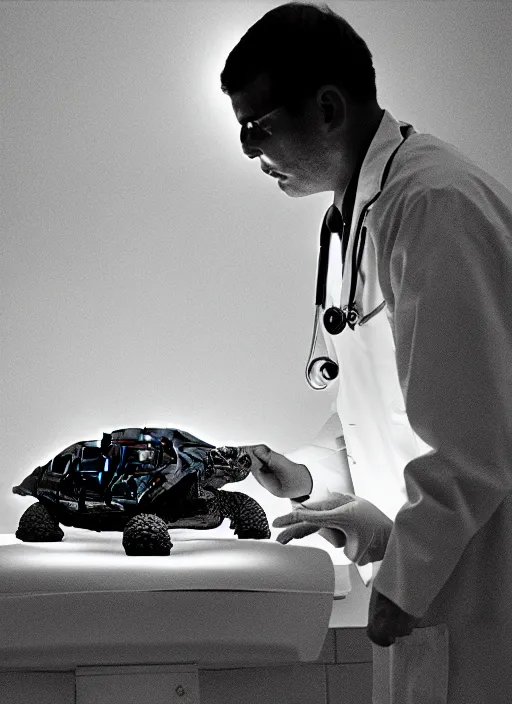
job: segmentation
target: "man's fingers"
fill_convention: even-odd
[[[271,460],[272,450],[268,446],[263,444],[251,446],[246,450],[251,450],[255,457],[260,460],[263,464],[268,465]]]
[[[277,536],[276,540],[284,544],[293,539],[300,539],[317,532],[322,537],[337,548],[344,547],[346,543],[346,537],[341,530],[326,528],[319,528],[317,525],[303,521],[289,526]],[[281,527],[277,518],[272,525],[275,527]]]
[[[389,647],[395,643],[396,638],[388,633],[382,631],[377,629],[370,624],[369,624],[366,629],[367,636],[373,643],[381,647]]]
[[[240,446],[239,449],[239,453],[241,456],[245,454],[250,460],[249,468],[252,470],[256,464],[258,467],[263,464],[267,464],[267,462],[263,462],[259,455],[255,450],[258,447],[263,447],[261,446]]]
[[[273,523],[273,527],[283,527],[287,525],[293,525],[304,521],[313,523],[320,527],[339,529],[343,529],[345,523],[343,514],[339,512],[335,512],[335,509],[329,510],[309,510],[306,507],[295,509],[290,513],[276,518]]]
[[[299,509],[288,514],[275,518],[272,524],[273,527],[282,527],[297,524],[302,522],[305,520],[304,517],[298,515],[299,513]]]
[[[411,634],[415,627],[420,623],[421,619],[413,616],[405,612],[393,602],[373,588],[370,599],[369,612],[369,620],[367,628],[367,635],[374,643],[383,647],[387,647],[395,642],[396,638],[405,637]]]
[[[282,470],[286,472],[292,472],[296,471],[298,466],[305,466],[294,462],[281,453],[275,452],[264,443],[244,448],[247,453],[258,460],[263,465],[262,470],[263,472],[268,467],[271,471]]]
[[[318,527],[311,524],[305,523],[301,523],[288,528],[280,533],[276,538],[277,541],[283,544],[285,544],[294,539],[300,539],[307,536],[317,532]]]
[[[340,507],[355,501],[355,496],[348,494],[337,494],[330,498],[308,503],[308,506],[303,507],[304,510],[330,511],[333,512]]]

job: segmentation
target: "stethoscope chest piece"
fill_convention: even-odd
[[[360,318],[356,305],[352,304],[353,305],[348,305],[341,309],[337,307],[332,307],[326,310],[323,317],[324,326],[327,332],[331,335],[336,335],[342,333],[347,324],[353,331]]]

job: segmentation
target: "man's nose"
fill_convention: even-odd
[[[241,139],[241,145],[243,153],[249,158],[252,159],[258,156],[261,156],[262,152],[257,144],[256,140],[251,140],[251,136],[247,133]]]
[[[261,149],[259,149],[246,143],[242,145],[243,154],[244,153],[248,158],[252,159],[254,158],[262,155],[262,153]]]

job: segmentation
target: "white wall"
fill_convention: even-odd
[[[290,199],[242,153],[229,98],[221,93],[219,75],[229,51],[252,23],[278,2],[3,2],[0,6],[2,145],[2,300],[0,532],[12,532],[27,503],[11,494],[11,486],[73,441],[102,437],[101,432],[132,425],[176,425],[216,444],[266,443],[283,453],[312,437],[329,413],[330,397],[307,388],[303,373],[311,335],[319,224],[333,194],[324,193],[307,199]],[[346,17],[367,41],[375,59],[380,103],[398,117],[459,147],[512,189],[511,111],[512,107],[512,4],[507,2],[332,2],[328,5]],[[236,487],[267,501],[251,477]]]

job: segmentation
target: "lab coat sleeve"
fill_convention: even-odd
[[[408,463],[404,471],[408,500],[397,514],[383,561],[373,586],[412,616],[422,617],[450,576],[472,538],[484,526],[512,490],[512,282],[512,240],[482,194],[468,193],[463,184],[456,183],[450,188],[432,187],[405,205],[399,227],[388,236],[397,238],[384,251],[390,252],[389,269],[394,300],[393,320],[398,373],[410,426],[432,450]]]
[[[330,410],[335,410],[314,438],[308,443],[285,455],[289,459],[297,463],[306,465],[314,483],[308,499],[300,503],[306,507],[313,502],[327,498],[334,492],[340,493],[353,492],[353,489],[342,428],[334,402]],[[298,505],[295,501],[291,505]]]

